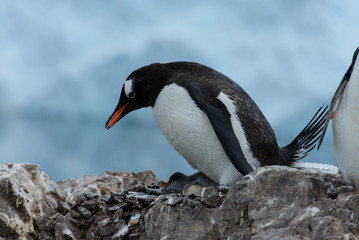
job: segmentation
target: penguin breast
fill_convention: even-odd
[[[202,172],[210,178],[218,183],[227,185],[233,183],[242,176],[233,165],[227,156],[217,137],[208,117],[197,105],[185,88],[174,83],[165,86],[158,96],[153,108],[153,114],[161,130],[169,142],[187,161],[192,167]]]
[[[344,178],[348,183],[353,184],[359,187],[359,136],[359,75],[358,71],[354,71],[341,97],[340,101],[334,114],[332,125],[333,133],[333,150],[336,162],[339,168],[343,173]]]

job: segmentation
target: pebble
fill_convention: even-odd
[[[146,194],[142,192],[129,192],[127,196],[126,201],[128,201],[128,199],[132,200],[132,203],[135,199],[136,201],[134,202],[138,203],[137,201],[150,204],[150,203],[154,201],[159,197],[157,196]]]
[[[103,195],[101,198],[101,201],[103,201],[107,203],[109,202],[112,196],[109,194],[105,194],[107,195]]]
[[[165,202],[164,200],[164,204],[170,205],[173,206],[181,202],[183,199],[182,197],[172,196],[170,196]]]
[[[227,194],[229,190],[230,189],[226,186],[224,185],[220,185],[216,188],[221,192]]]
[[[218,195],[218,191],[212,187],[207,187],[203,188],[200,201],[207,206],[210,207],[214,208],[219,206],[223,201],[224,198]]]
[[[327,189],[326,193],[329,197],[333,199],[337,198],[338,193],[334,186],[331,184],[330,185]]]
[[[196,185],[191,185],[187,187],[185,185],[185,187],[183,191],[183,195],[200,196],[201,194],[201,192],[203,188],[203,186],[195,184]]]
[[[35,217],[34,220],[34,224],[35,228],[37,228],[39,230],[44,230],[45,226],[45,224],[49,219],[49,217],[45,216],[37,216],[39,217]]]
[[[114,205],[116,206],[109,207],[108,210],[108,211],[113,212],[119,210],[117,209],[121,209],[122,208],[118,205]]]
[[[87,192],[85,193],[84,194],[84,195],[87,200],[98,199],[100,198],[100,195],[97,193],[91,192]]]
[[[115,196],[112,196],[111,200],[115,202],[120,203],[124,201],[124,200],[123,196],[113,195]]]
[[[352,186],[343,186],[338,189],[338,194],[343,193],[351,192],[355,192],[355,188]]]
[[[146,186],[145,191],[146,194],[155,195],[160,195],[164,194],[163,190],[164,189],[158,186],[152,185],[150,186]]]
[[[196,208],[197,207],[202,206],[201,202],[187,198],[184,198],[183,200],[183,204],[192,208]]]
[[[136,215],[131,216],[131,217],[128,224],[129,226],[133,226],[137,224],[138,224],[139,220],[141,216],[141,214],[139,213],[134,214]]]
[[[81,195],[77,197],[75,201],[76,203],[76,205],[80,205],[81,204],[87,200],[84,195]]]
[[[70,205],[65,202],[61,201],[59,204],[58,209],[57,209],[60,213],[64,215],[70,211],[71,209]]]
[[[116,223],[120,222],[121,218],[122,220],[123,214],[123,209],[121,208],[119,209],[114,213],[113,218],[113,222]]]
[[[90,211],[94,211],[97,208],[98,204],[96,200],[89,200],[91,201],[87,201],[81,204],[81,206],[86,208],[86,209]]]
[[[78,212],[83,219],[87,219],[91,217],[91,215],[92,215],[90,211],[84,207],[83,207],[79,206],[81,207],[77,207],[76,211]]]

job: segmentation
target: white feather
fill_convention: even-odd
[[[131,79],[129,79],[125,81],[124,86],[124,91],[127,96],[128,97],[129,97],[129,93],[132,92],[133,88],[133,80]]]
[[[338,167],[342,171],[344,178],[348,183],[356,185],[357,189],[359,189],[359,59],[357,59],[349,81],[346,86],[342,95],[340,101],[334,114],[332,126],[333,132],[333,150]]]
[[[174,83],[164,87],[158,96],[153,109],[154,116],[160,128],[170,143],[188,162],[193,168],[197,169],[205,174],[215,181],[227,185],[232,184],[242,176],[236,169],[226,155],[221,145],[207,116],[196,104],[184,88]],[[238,132],[236,136],[240,135]],[[240,120],[236,119],[235,122]]]

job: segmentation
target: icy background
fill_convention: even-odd
[[[359,43],[359,0],[341,2],[336,0],[310,1],[260,0],[248,1],[226,1],[190,0],[174,1],[163,0],[151,1],[116,1],[112,0],[100,1],[32,1],[1,1],[0,8],[0,141],[1,163],[26,162],[37,164],[55,180],[81,177],[86,174],[99,174],[106,170],[121,171],[140,171],[151,169],[161,178],[166,178],[176,171],[189,173],[193,171],[187,163],[168,143],[155,123],[150,109],[142,109],[127,116],[108,132],[103,126],[117,103],[122,85],[126,77],[135,69],[154,62],[165,62],[181,60],[199,62],[218,70],[236,81],[252,96],[272,125],[281,146],[288,144],[306,124],[321,105],[329,102],[343,75],[351,62],[352,55]],[[333,164],[331,130],[327,135],[320,151],[313,151],[305,161]]]

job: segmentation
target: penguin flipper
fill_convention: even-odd
[[[199,91],[194,94],[189,90],[191,96],[202,111],[204,111],[208,117],[215,132],[217,137],[221,144],[227,156],[235,167],[241,174],[246,175],[254,170],[253,169],[248,162],[243,152],[239,142],[235,134],[231,121],[231,115],[224,104],[212,94],[207,93],[206,95],[202,88],[202,91]]]
[[[327,128],[329,124],[329,122],[332,118],[335,110],[335,107],[343,92],[347,84],[349,79],[343,78],[343,79],[337,89],[331,101],[330,107],[329,107],[326,119],[323,125],[322,133],[321,133],[319,138],[318,145],[317,149],[319,149],[324,138],[326,131]]]

